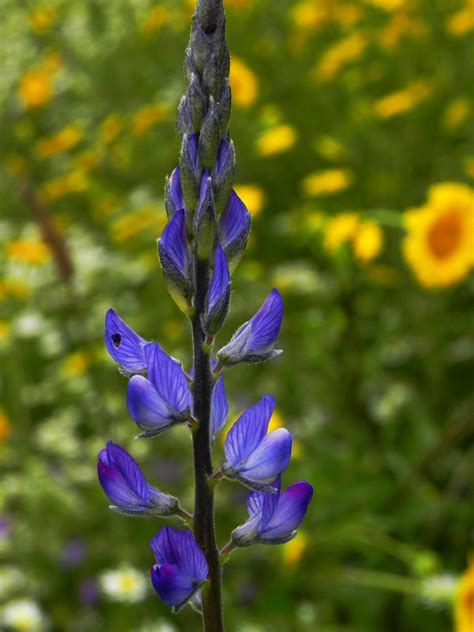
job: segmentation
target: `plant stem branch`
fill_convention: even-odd
[[[203,591],[202,612],[204,632],[223,632],[224,628],[221,589],[221,570],[215,532],[214,505],[214,488],[208,485],[208,480],[213,474],[211,455],[210,426],[210,414],[212,391],[214,383],[210,366],[210,355],[205,344],[205,335],[201,325],[201,315],[204,310],[206,296],[209,284],[209,261],[201,261],[196,257],[195,278],[196,282],[195,305],[195,314],[192,319],[194,359],[194,379],[193,384],[194,414],[199,424],[193,435],[193,448],[195,487],[194,534],[196,541],[205,554],[209,567],[209,588]]]

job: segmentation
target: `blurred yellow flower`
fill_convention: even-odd
[[[467,120],[470,114],[470,101],[465,97],[459,97],[451,102],[446,109],[443,115],[443,126],[449,130],[454,130]]]
[[[283,418],[278,409],[275,409],[269,423],[268,432],[272,432],[272,431],[283,427],[284,423]]]
[[[324,246],[331,254],[335,254],[343,244],[349,241],[354,237],[359,226],[359,216],[355,213],[342,213],[328,220],[324,228]]]
[[[328,8],[324,3],[317,3],[312,0],[303,0],[296,3],[291,12],[292,19],[297,29],[302,30],[306,29],[311,30],[315,30],[323,24],[328,18],[329,13]]]
[[[82,352],[78,351],[71,354],[67,356],[64,360],[62,367],[62,373],[65,377],[69,378],[84,374],[89,366],[89,361],[86,355]]]
[[[383,243],[384,239],[383,232],[379,225],[371,221],[362,221],[359,224],[355,233],[352,238],[352,244],[355,256],[361,263],[368,263],[377,257],[380,253],[383,247]]]
[[[253,217],[257,216],[261,211],[265,202],[265,195],[262,189],[258,185],[252,184],[236,184],[233,189],[242,200]]]
[[[29,24],[32,30],[38,35],[44,35],[48,32],[55,22],[58,14],[58,7],[51,5],[43,5],[45,6],[40,6],[33,10],[29,17]]]
[[[4,281],[0,281],[0,300],[11,297],[11,298],[24,299],[28,298],[31,294],[31,288],[24,280],[17,278],[12,278],[10,279],[5,279]]]
[[[148,37],[152,35],[170,20],[171,13],[170,13],[169,9],[161,4],[158,4],[151,9],[146,16],[144,21],[141,26],[141,31],[144,36]]]
[[[310,174],[304,179],[302,184],[304,192],[309,196],[328,195],[334,194],[344,190],[350,186],[353,180],[352,173],[346,169],[331,169],[327,170],[319,171]]]
[[[301,531],[299,531],[296,537],[283,545],[282,548],[283,562],[285,566],[293,567],[298,565],[302,559],[308,547],[309,540],[305,533]]]
[[[35,265],[41,265],[48,262],[51,258],[51,252],[49,247],[44,242],[35,240],[21,239],[6,243],[6,255],[9,260]]]
[[[465,35],[474,29],[474,4],[473,0],[466,0],[464,8],[457,12],[449,18],[446,27],[449,33],[454,36],[460,37]]]
[[[232,89],[232,99],[234,104],[241,107],[246,108],[252,105],[255,101],[257,97],[259,88],[257,78],[253,71],[238,57],[232,55],[230,70],[230,82]]]
[[[1,320],[0,321],[0,341],[4,341],[7,340],[9,334],[10,328],[10,326],[8,322]],[[0,300],[1,298],[1,293],[0,295]]]
[[[466,185],[448,182],[435,185],[429,190],[427,203],[423,206],[406,213],[405,222],[408,233],[403,242],[403,255],[412,269],[419,283],[427,287],[440,287],[452,285],[466,276],[474,262],[474,191]]]
[[[102,141],[107,144],[112,143],[122,130],[123,126],[123,122],[121,117],[117,114],[111,114],[105,118],[101,124],[99,133]]]
[[[407,0],[365,0],[365,2],[371,5],[382,9],[388,12],[396,11],[402,8],[406,4]]]
[[[162,103],[164,104],[154,104],[148,105],[138,110],[132,117],[132,134],[138,137],[144,136],[148,131],[153,126],[168,119],[170,114],[170,108],[169,104]]]
[[[358,59],[366,48],[368,44],[367,38],[360,33],[354,33],[339,41],[332,45],[323,55],[320,61],[315,68],[314,73],[315,78],[325,81],[334,78],[345,65]]]
[[[376,101],[374,105],[375,114],[380,118],[386,119],[406,112],[410,110],[432,94],[433,90],[433,86],[424,81],[418,81],[411,84],[402,90],[394,92]]]
[[[381,46],[390,50],[396,49],[404,37],[421,38],[426,32],[426,26],[420,21],[413,18],[405,12],[396,12],[391,17],[386,25],[382,28],[378,39]]]
[[[62,176],[46,182],[44,184],[41,188],[43,195],[46,201],[53,201],[65,195],[72,193],[79,193],[87,189],[88,183],[87,177],[85,171],[82,169],[76,169]]]
[[[110,228],[111,236],[115,241],[123,243],[145,231],[149,233],[152,239],[158,237],[165,225],[166,221],[166,216],[161,208],[151,205],[127,213],[111,223]]]
[[[36,108],[44,105],[51,100],[53,96],[54,78],[61,64],[61,60],[58,54],[52,54],[47,57],[39,67],[28,71],[24,74],[20,81],[18,89],[18,95],[25,108],[30,109]]]
[[[295,144],[297,136],[296,132],[292,126],[286,124],[280,125],[263,132],[256,141],[257,149],[260,155],[265,156],[275,155],[286,151],[289,149]]]
[[[470,560],[469,565],[463,576],[461,577],[455,599],[455,614],[456,632],[474,632],[474,556]]]
[[[6,440],[9,436],[11,432],[11,424],[6,414],[0,409],[0,443]],[[1,338],[1,333],[0,336]]]
[[[67,150],[75,146],[81,139],[83,135],[83,131],[81,126],[77,124],[71,124],[61,130],[57,133],[38,142],[36,146],[36,152],[39,158],[45,158]]]

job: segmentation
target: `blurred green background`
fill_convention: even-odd
[[[286,353],[273,364],[235,368],[226,374],[232,419],[266,391],[279,399],[273,425],[284,424],[295,436],[294,457],[283,483],[306,478],[315,487],[315,497],[299,536],[286,546],[238,550],[224,570],[227,629],[240,632],[445,632],[474,630],[474,569],[466,573],[473,545],[474,317],[474,208],[473,44],[474,6],[471,0],[226,0],[234,101],[231,130],[238,154],[237,189],[253,214],[253,230],[247,253],[233,277],[232,314],[218,340],[222,343],[254,312],[273,285],[283,292],[286,310],[280,343]],[[130,450],[154,485],[181,498],[185,507],[192,508],[191,445],[186,428],[177,428],[156,440],[139,442],[125,406],[126,382],[104,351],[103,326],[104,311],[113,306],[143,337],[156,340],[189,367],[191,331],[165,291],[154,244],[165,223],[162,186],[178,159],[175,112],[183,88],[182,63],[194,3],[183,0],[44,0],[0,0],[0,113],[2,128],[0,189],[0,625],[9,630],[162,632],[198,630],[200,620],[189,608],[173,617],[149,588],[148,573],[153,559],[147,543],[163,523],[113,515],[96,479],[96,454],[109,438]],[[245,490],[225,481],[216,491],[219,541],[245,519]]]

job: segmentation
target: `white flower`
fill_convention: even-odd
[[[132,567],[122,567],[119,569],[106,571],[100,576],[99,581],[102,589],[104,593],[110,600],[119,602],[136,603],[144,599],[147,591],[147,584],[142,574]]]
[[[22,599],[9,602],[4,607],[1,622],[10,629],[20,632],[38,632],[44,629],[44,620],[42,612],[36,603],[27,599]]]
[[[422,581],[421,588],[421,596],[427,604],[435,606],[438,605],[449,604],[454,599],[457,583],[457,578],[448,574],[441,574],[428,577]]]

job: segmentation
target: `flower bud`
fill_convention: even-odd
[[[180,179],[184,198],[187,209],[194,209],[198,201],[201,181],[201,169],[198,150],[198,134],[185,134],[182,142],[180,162]]]
[[[212,249],[217,230],[217,226],[215,213],[211,179],[207,170],[202,177],[201,187],[199,201],[194,217],[194,229],[197,246],[197,255],[199,259],[204,260],[208,258]]]
[[[199,151],[203,168],[211,169],[215,164],[220,141],[220,127],[214,100],[211,96],[210,99],[209,108],[202,124],[201,131],[199,137]]]
[[[186,236],[185,213],[184,209],[180,209],[172,218],[166,226],[161,237],[158,241],[158,246],[159,256],[166,286],[170,294],[182,311],[186,312],[190,310],[193,291],[190,268],[190,262],[188,245]]]
[[[207,298],[202,324],[207,335],[214,336],[220,331],[225,321],[229,309],[230,293],[230,274],[229,269],[224,252],[220,244],[218,244],[216,250],[213,272]]]
[[[185,207],[182,189],[180,179],[180,168],[178,165],[167,179],[165,189],[165,205],[168,219],[170,219],[179,211]]]

